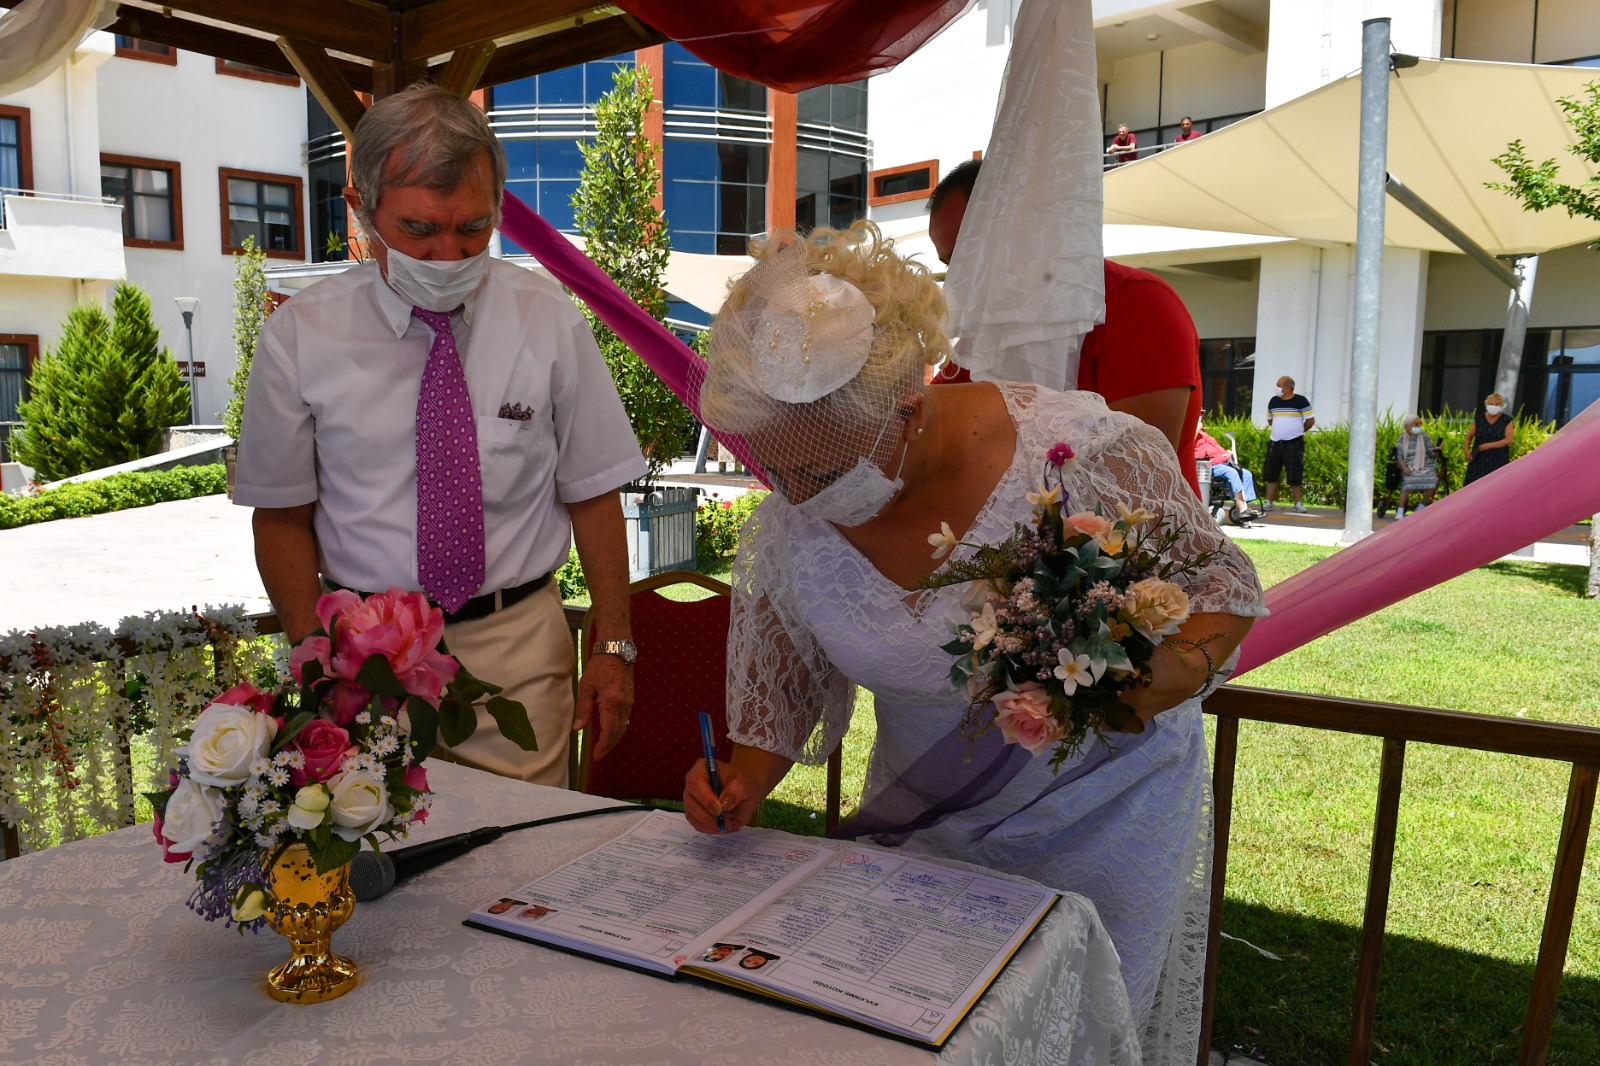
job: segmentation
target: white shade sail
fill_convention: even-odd
[[[1508,194],[1484,186],[1507,176],[1491,162],[1519,137],[1532,160],[1558,159],[1561,180],[1578,185],[1596,170],[1566,149],[1577,140],[1555,100],[1580,95],[1600,69],[1428,59],[1391,74],[1387,170],[1493,255],[1532,254],[1600,238],[1600,221],[1569,218],[1563,207],[1532,213]],[[1355,243],[1361,79],[1352,75],[1201,138],[1115,169],[1105,176],[1105,222],[1184,227],[1339,243]],[[1386,210],[1386,243],[1397,247],[1453,252],[1459,249],[1393,199]]]

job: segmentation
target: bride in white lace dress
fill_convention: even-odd
[[[924,367],[946,354],[942,295],[925,270],[892,254],[868,225],[845,233],[823,230],[771,250],[734,288],[716,324],[701,408],[713,429],[742,435],[775,488],[743,531],[735,575],[729,654],[729,728],[737,747],[715,794],[701,765],[687,775],[685,799],[689,819],[702,831],[716,832],[719,811],[729,832],[744,826],[795,761],[822,762],[848,729],[856,684],[873,692],[878,728],[862,806],[849,828],[860,839],[970,861],[1084,895],[1094,902],[1118,949],[1146,1064],[1196,1061],[1210,861],[1209,770],[1198,697],[1221,680],[1253,618],[1265,614],[1254,568],[1217,527],[1183,480],[1160,433],[1086,392],[1056,393],[1029,385],[970,384],[923,391]],[[1059,440],[1070,444],[1081,460],[1064,479],[1072,509],[1125,506],[1161,512],[1187,528],[1178,554],[1215,553],[1187,587],[1193,612],[1177,636],[1201,646],[1164,644],[1152,662],[1153,682],[1124,698],[1147,723],[1144,731],[1090,743],[1058,772],[991,730],[972,745],[957,733],[967,697],[949,682],[951,624],[966,619],[960,587],[917,589],[937,566],[928,539],[945,522],[962,541],[996,544],[1029,519],[1044,452]]]

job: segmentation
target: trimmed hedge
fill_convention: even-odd
[[[1303,491],[1306,503],[1343,509],[1346,500],[1349,430],[1346,424],[1326,425],[1319,422],[1306,438]],[[1447,410],[1421,418],[1424,429],[1440,448],[1444,472],[1440,495],[1462,488],[1466,466],[1464,437],[1473,424],[1473,414]],[[1226,445],[1228,432],[1236,436],[1240,461],[1257,475],[1259,491],[1266,492],[1262,481],[1269,431],[1266,425],[1253,423],[1248,416],[1205,415],[1205,431]],[[1402,420],[1390,410],[1377,420],[1374,482],[1376,499],[1385,500],[1385,473],[1402,431]],[[1513,460],[1530,452],[1556,432],[1555,424],[1524,416],[1515,419],[1515,438],[1512,449]],[[1280,487],[1280,500],[1288,494]]]
[[[227,489],[224,463],[203,466],[181,467],[168,470],[131,472],[112,475],[99,480],[70,484],[25,496],[0,495],[0,529],[8,529],[57,519],[79,517],[177,500],[223,493]]]

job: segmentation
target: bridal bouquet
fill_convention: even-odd
[[[1179,581],[1203,568],[1211,553],[1180,561],[1165,559],[1183,530],[1142,507],[1131,511],[1119,503],[1113,519],[1101,507],[1069,513],[1063,475],[1078,462],[1070,445],[1058,442],[1047,451],[1042,482],[1027,498],[1034,506],[1034,524],[1017,524],[1014,534],[1000,545],[973,545],[956,539],[947,523],[928,539],[938,560],[961,544],[975,549],[971,558],[955,562],[923,583],[928,587],[973,583],[962,603],[970,615],[943,649],[953,656],[950,681],[971,700],[962,727],[970,737],[996,724],[1007,742],[1020,744],[1036,755],[1054,747],[1053,769],[1079,751],[1090,732],[1140,732],[1144,724],[1118,695],[1149,680],[1155,650],[1189,618],[1189,600]]]
[[[256,927],[270,903],[266,871],[290,844],[304,844],[321,874],[351,862],[364,838],[377,848],[381,836],[392,841],[426,819],[431,795],[422,763],[440,736],[455,745],[475,732],[477,703],[483,701],[504,734],[527,751],[536,747],[523,705],[499,696],[499,688],[474,678],[441,648],[444,616],[422,593],[393,590],[365,598],[346,590],[323,595],[316,606],[321,627],[294,647],[289,660],[291,675],[269,692],[242,683],[216,697],[180,737],[179,766],[169,773],[166,791],[146,794],[156,811],[154,831],[166,861],[192,863],[199,883],[188,904],[203,916]]]

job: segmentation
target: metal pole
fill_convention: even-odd
[[[1361,122],[1358,177],[1356,265],[1347,486],[1343,543],[1353,543],[1372,533],[1376,436],[1377,380],[1385,214],[1385,186],[1390,50],[1389,18],[1376,18],[1363,21],[1361,85]]]
[[[695,474],[702,474],[706,472],[711,435],[706,427],[702,426],[699,435],[694,470]]]
[[[192,330],[193,311],[182,311],[186,331],[188,354],[187,375],[191,401],[191,426],[198,425],[198,404],[195,386],[195,361]]]
[[[1495,391],[1504,397],[1508,409],[1515,413],[1516,396],[1529,310],[1538,268],[1538,255],[1532,255],[1519,260],[1516,267],[1517,283],[1510,296],[1505,329],[1497,369]]]
[[[1509,288],[1515,289],[1519,283],[1519,275],[1504,261],[1495,257],[1392,175],[1385,175],[1386,191],[1393,197],[1482,266]]]

